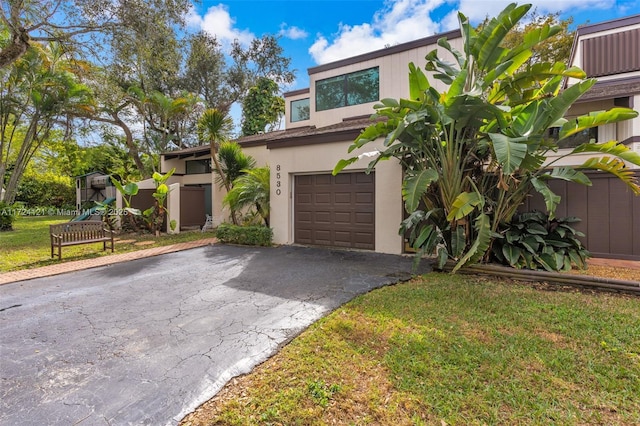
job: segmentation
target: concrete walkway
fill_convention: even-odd
[[[315,321],[358,295],[410,276],[412,258],[371,253],[287,246],[272,248],[239,247],[217,244],[112,264],[121,254],[81,263],[88,268],[96,260],[111,260],[110,264],[63,274],[61,268],[47,268],[58,275],[15,282],[0,286],[0,425],[173,425],[215,394],[231,377],[248,372]],[[158,252],[152,249],[125,255],[138,257]],[[55,265],[78,268],[78,262]]]

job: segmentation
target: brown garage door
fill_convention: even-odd
[[[294,230],[296,243],[303,244],[368,249],[375,250],[375,218],[374,203],[375,199],[374,172],[368,175],[364,173],[342,173],[335,176],[328,174],[306,175],[295,176]]]

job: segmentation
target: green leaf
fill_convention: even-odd
[[[521,256],[522,250],[516,246],[510,245],[504,245],[502,249],[502,253],[509,264],[514,267],[516,266]]]
[[[558,204],[560,203],[561,197],[552,192],[546,183],[541,179],[535,177],[531,179],[532,186],[534,186],[535,190],[543,196],[550,220],[555,217],[555,211]]]
[[[559,135],[559,140],[565,139],[567,137],[575,134],[587,129],[607,124],[635,118],[638,116],[638,112],[627,108],[613,108],[612,110],[606,111],[593,112],[585,116],[580,116],[574,119],[568,121],[561,127]]]
[[[334,176],[341,172],[344,168],[358,161],[359,158],[356,156],[357,157],[352,157],[348,159],[340,159],[334,168],[332,172]]]
[[[439,177],[438,173],[432,169],[426,169],[428,170],[423,170],[417,173],[413,173],[406,176],[403,183],[402,192],[403,198],[405,202],[405,207],[407,212],[410,213],[417,209],[421,198],[428,188],[431,183],[437,181]]]
[[[124,195],[130,196],[134,196],[138,194],[139,190],[139,188],[137,184],[132,182],[127,184],[124,187]]]
[[[541,179],[558,179],[573,182],[587,186],[591,186],[592,184],[591,180],[583,173],[574,169],[571,167],[559,167],[552,169],[552,171],[544,174],[539,177]]]
[[[479,33],[477,39],[477,43],[479,46],[478,53],[478,68],[481,70],[486,70],[494,68],[500,63],[499,59],[505,54],[505,49],[501,47],[504,38],[509,32],[527,12],[532,5],[525,5],[517,6],[514,4],[509,4],[498,16],[490,21]]]
[[[410,98],[413,100],[424,100],[425,92],[429,89],[430,85],[426,76],[420,68],[416,67],[412,61],[409,65],[409,80]]]
[[[630,148],[623,144],[615,141],[611,141],[604,143],[586,143],[579,146],[574,149],[571,154],[591,152],[613,155],[633,164],[640,166],[640,154],[633,151]]]
[[[476,239],[466,254],[455,266],[451,272],[455,272],[465,265],[475,263],[483,257],[487,251],[490,245],[491,240],[490,217],[482,212],[475,220],[474,225],[477,235]]]
[[[448,258],[448,254],[446,248],[447,247],[442,246],[437,248],[437,256],[438,260],[437,265],[438,263],[438,269],[442,270]]]
[[[502,168],[504,175],[511,175],[520,167],[527,153],[528,148],[526,143],[526,138],[511,138],[502,134],[490,133],[489,135],[492,141],[496,159]]]
[[[466,235],[464,226],[459,225],[452,233],[451,243],[452,253],[451,253],[454,258],[458,258],[463,252],[466,246]]]
[[[481,194],[474,192],[463,192],[457,196],[452,204],[450,212],[447,216],[447,220],[451,221],[454,220],[459,220],[468,215],[474,210],[476,206],[483,204],[484,200]]]
[[[640,187],[638,184],[633,170],[626,167],[623,161],[616,158],[605,157],[599,158],[592,158],[586,161],[579,167],[582,168],[602,170],[612,174],[616,176],[626,184],[636,195],[640,195]]]

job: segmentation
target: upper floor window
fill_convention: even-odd
[[[558,142],[558,148],[574,148],[584,143],[588,143],[592,140],[597,141],[598,137],[598,127],[594,127],[583,130],[564,139]],[[559,135],[560,127],[553,127],[548,129],[548,137],[558,141]]]
[[[296,122],[310,119],[310,99],[308,98],[303,99],[291,101],[290,105],[291,115],[291,122]]]
[[[379,100],[379,67],[368,69],[338,76],[316,81],[316,111],[320,111],[372,102]]]
[[[185,171],[187,175],[192,174],[203,174],[211,172],[210,159],[204,159],[202,160],[189,160],[185,162],[186,169]]]

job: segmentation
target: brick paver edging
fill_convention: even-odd
[[[56,275],[68,272],[76,271],[144,258],[210,245],[218,241],[215,237],[205,239],[146,249],[119,254],[103,256],[96,258],[60,263],[32,269],[27,269],[0,274],[0,285],[19,281]]]

